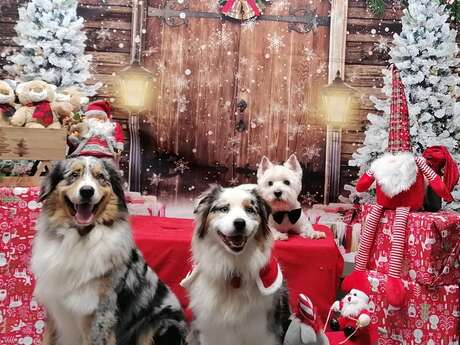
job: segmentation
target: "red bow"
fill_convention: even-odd
[[[47,127],[53,123],[54,119],[52,110],[49,101],[42,101],[38,102],[35,102],[31,104],[26,105],[30,107],[35,107],[33,115],[33,119],[44,126]]]

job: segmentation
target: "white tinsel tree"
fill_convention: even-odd
[[[19,9],[19,20],[15,28],[17,35],[15,41],[21,48],[8,59],[14,64],[3,67],[10,73],[18,79],[24,81],[39,79],[60,87],[77,86],[89,95],[94,94],[97,87],[90,87],[84,84],[90,76],[89,68],[92,55],[85,55],[85,42],[87,38],[83,30],[83,18],[77,16],[78,0],[32,0]]]
[[[453,69],[460,62],[456,57],[458,53],[458,47],[456,43],[456,31],[450,29],[448,21],[449,15],[445,8],[438,0],[409,0],[402,19],[402,34],[395,34],[390,55],[390,63],[394,63],[401,73],[401,77],[406,89],[409,108],[411,128],[411,138],[414,151],[420,153],[428,147],[435,145],[443,145],[447,147],[456,161],[460,163],[460,103],[456,103],[459,95],[460,78]],[[384,70],[384,85],[383,89],[386,99],[371,98],[377,110],[382,112],[384,116],[372,113],[368,115],[369,124],[365,134],[364,146],[357,150],[349,164],[360,168],[360,176],[367,170],[372,162],[386,150],[388,142],[388,131],[391,97],[391,70]],[[344,187],[351,192],[351,200],[356,196],[353,185]],[[460,199],[460,190],[456,189],[454,199]],[[360,195],[364,201],[369,200],[369,195]],[[460,208],[460,203],[453,203],[453,208]]]

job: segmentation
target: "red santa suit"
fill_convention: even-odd
[[[404,254],[405,236],[408,216],[410,211],[422,209],[425,193],[425,179],[436,194],[448,202],[454,200],[440,177],[428,165],[424,157],[415,157],[412,153],[410,142],[409,123],[409,116],[404,88],[400,79],[399,72],[393,67],[393,89],[391,110],[388,152],[372,163],[370,170],[359,179],[356,188],[357,192],[363,192],[369,189],[372,184],[376,181],[376,200],[377,204],[373,206],[362,232],[359,249],[355,261],[355,271],[344,280],[342,287],[346,292],[353,288],[365,289],[368,284],[366,269],[376,230],[385,209],[396,210],[396,215],[392,230],[392,245],[390,253],[389,274],[385,289],[388,303],[394,306],[399,307],[403,305],[406,293],[400,277]]]
[[[101,158],[116,159],[119,154],[123,151],[124,145],[124,137],[122,129],[119,123],[111,120],[112,116],[112,112],[110,104],[105,101],[97,101],[88,105],[84,121],[88,128],[87,132],[77,148],[72,154],[71,156],[91,156]]]

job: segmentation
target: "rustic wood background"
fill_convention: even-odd
[[[315,69],[327,69],[328,29],[323,27],[310,34],[286,32],[286,23],[260,22],[252,29],[231,22],[212,19],[191,19],[188,25],[175,28],[168,27],[159,18],[148,18],[144,53],[146,64],[156,75],[155,106],[145,117],[145,124],[142,128],[145,169],[144,183],[158,188],[158,181],[150,181],[151,173],[165,162],[172,161],[168,153],[209,169],[199,177],[207,180],[222,179],[246,182],[260,157],[264,154],[275,160],[284,160],[289,152],[296,152],[307,163],[306,157],[312,153],[304,150],[314,141],[324,146],[324,123],[316,107],[317,91],[325,81],[323,73],[315,74]],[[394,33],[400,31],[401,9],[388,7],[383,18],[376,18],[366,9],[366,0],[349,0],[349,10],[346,61],[346,81],[361,92],[361,102],[344,128],[342,148],[342,185],[356,178],[356,169],[348,167],[348,160],[362,142],[369,112],[374,110],[369,95],[382,96],[379,89],[383,85],[381,70],[386,67],[388,57],[384,42],[390,42]],[[93,81],[105,82],[98,96],[112,98],[115,93],[115,73],[128,64],[131,32],[131,9],[129,0],[80,0],[79,12],[85,19],[85,29],[88,35],[88,53],[93,55]],[[5,64],[5,57],[16,48],[13,41],[18,4],[16,0],[3,0],[0,4],[0,65]],[[240,115],[235,115],[237,103],[243,99],[249,104],[242,117],[249,130],[241,134],[234,129]],[[211,0],[193,0],[190,10],[215,11]],[[267,34],[284,37],[278,53],[267,47]],[[313,4],[323,16],[328,13],[328,1],[314,0]],[[301,7],[311,1],[301,0],[289,0],[290,7]],[[149,0],[149,6],[162,7],[165,0]],[[180,186],[176,178],[174,190],[193,188],[185,185]],[[160,149],[155,155],[151,153],[153,146]],[[288,7],[275,10],[287,14]],[[316,160],[321,162],[323,157],[321,150]],[[266,12],[274,10],[276,0]],[[165,167],[164,177],[172,169]],[[0,70],[0,77],[5,77],[5,73]],[[127,116],[121,112],[116,115],[122,117]],[[305,53],[311,57],[308,62]]]

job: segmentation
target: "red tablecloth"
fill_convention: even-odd
[[[327,238],[320,240],[312,240],[294,236],[287,241],[276,241],[274,254],[280,262],[291,294],[291,303],[300,292],[307,294],[317,306],[323,320],[327,317],[327,313],[336,296],[336,291],[343,268],[343,260],[332,237],[332,232],[326,227],[322,225],[315,225],[315,229],[327,232]],[[190,269],[190,244],[193,228],[192,220],[141,216],[133,216],[131,219],[135,241],[144,255],[148,263],[157,273],[162,280],[169,285],[179,298],[186,311],[188,303],[185,290],[178,284]],[[192,316],[188,310],[188,317]]]

